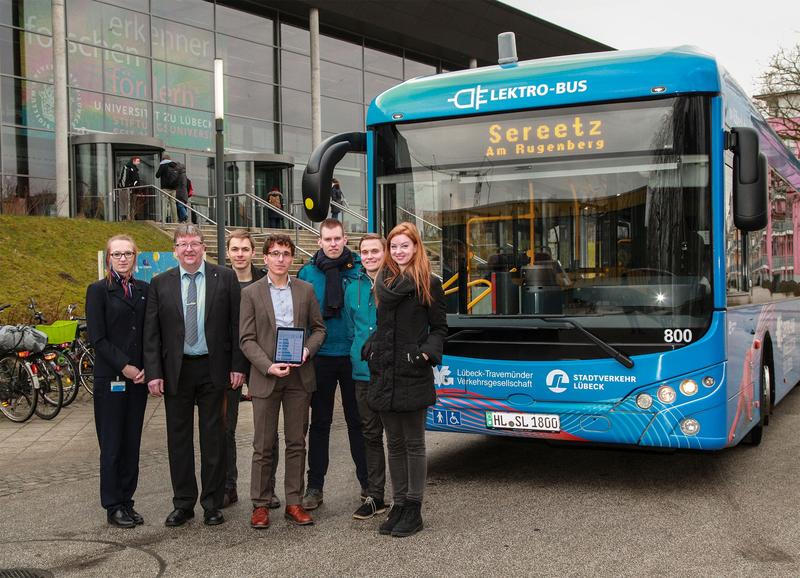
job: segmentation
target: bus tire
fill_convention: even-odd
[[[768,360],[763,360],[761,366],[759,394],[759,420],[756,426],[751,429],[746,438],[747,444],[756,446],[761,443],[765,426],[768,424],[771,404],[771,398],[772,388],[771,390],[772,374]]]

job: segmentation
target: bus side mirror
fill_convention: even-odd
[[[302,192],[305,211],[310,220],[314,222],[319,222],[327,218],[330,204],[330,192],[334,169],[337,163],[349,152],[366,153],[366,133],[359,132],[335,134],[326,139],[312,152],[302,178]]]
[[[734,223],[736,227],[745,232],[763,229],[767,225],[768,211],[768,168],[766,156],[760,152],[757,132],[753,129],[748,127],[736,127],[731,130],[733,139],[732,148],[734,153],[733,162],[733,203]]]

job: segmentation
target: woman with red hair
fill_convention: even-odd
[[[362,355],[369,363],[371,378],[368,394],[368,406],[380,414],[387,437],[389,471],[394,492],[392,508],[387,519],[380,527],[380,533],[400,537],[413,535],[422,529],[421,507],[427,472],[425,440],[426,408],[435,403],[436,398],[432,368],[441,362],[444,338],[447,333],[446,309],[441,281],[432,274],[430,263],[417,228],[412,223],[404,222],[392,229],[387,238],[388,248],[375,281],[375,292],[377,307],[377,324],[375,332],[365,345]]]

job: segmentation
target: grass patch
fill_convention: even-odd
[[[147,223],[108,222],[79,218],[28,217],[0,215],[0,304],[11,303],[13,307],[0,313],[0,324],[24,323],[29,321],[28,300],[33,297],[49,322],[64,317],[66,305],[77,302],[79,314],[84,313],[86,287],[97,278],[97,251],[104,249],[108,238],[116,234],[129,234],[135,241],[141,251],[172,251],[171,238]]]

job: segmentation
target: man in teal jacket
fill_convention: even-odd
[[[348,334],[352,341],[350,353],[358,407],[362,422],[362,429],[365,442],[368,484],[366,501],[353,513],[353,518],[365,520],[385,511],[384,493],[386,477],[385,472],[385,458],[383,440],[383,427],[379,414],[371,410],[367,404],[367,390],[369,385],[370,373],[367,362],[361,359],[361,351],[364,344],[376,327],[376,307],[373,290],[375,278],[380,268],[386,246],[385,239],[376,234],[367,234],[360,239],[359,250],[363,269],[355,283],[350,283],[345,292],[345,317],[348,327]]]
[[[361,494],[366,500],[367,470],[361,420],[357,405],[350,358],[352,339],[348,335],[344,312],[344,294],[348,285],[356,280],[361,270],[360,258],[346,247],[347,239],[340,221],[333,219],[326,219],[320,223],[319,249],[309,262],[299,270],[297,277],[312,284],[320,306],[327,333],[326,339],[314,359],[317,387],[311,399],[311,416],[308,441],[308,482],[302,505],[306,510],[313,510],[323,502],[323,488],[329,462],[329,441],[332,422],[337,381],[341,389],[341,397],[348,433],[351,455],[356,467],[356,475],[362,489]]]

